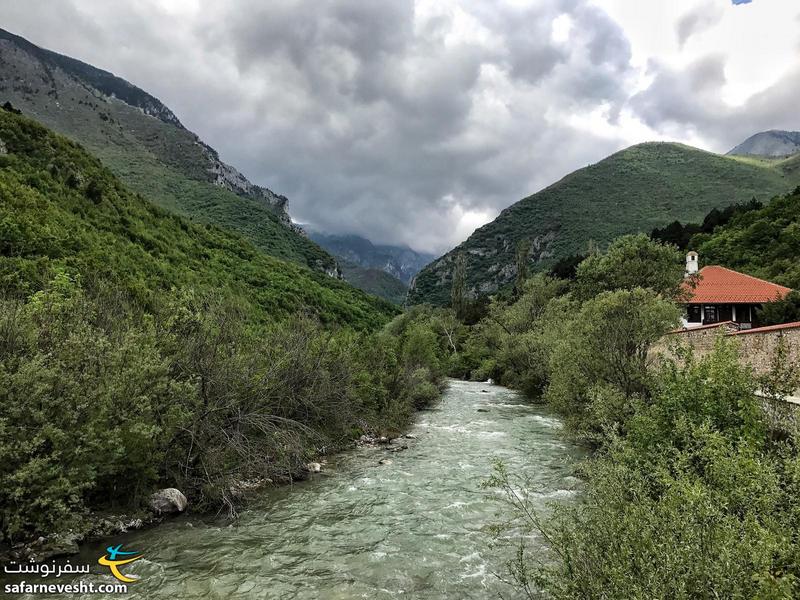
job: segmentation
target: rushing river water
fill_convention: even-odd
[[[131,534],[111,541],[142,552],[144,557],[126,571],[140,578],[126,597],[139,599],[254,598],[338,599],[348,598],[495,598],[502,585],[492,573],[501,572],[509,549],[491,546],[491,537],[484,529],[503,515],[496,494],[479,486],[492,472],[492,459],[501,459],[513,473],[528,477],[537,502],[544,507],[549,501],[571,497],[577,482],[571,475],[575,461],[583,453],[560,436],[560,421],[545,408],[524,403],[518,395],[500,386],[453,381],[440,402],[417,416],[406,451],[391,453],[383,447],[364,447],[338,455],[327,464],[324,472],[301,483],[272,490],[248,506],[234,526],[184,516],[152,529]],[[94,563],[92,581],[99,581],[96,562],[109,540],[85,547],[72,563]],[[391,459],[391,464],[378,464],[381,459]]]

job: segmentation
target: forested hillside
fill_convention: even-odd
[[[700,252],[701,265],[718,264],[797,289],[800,285],[800,186],[792,192],[776,197],[765,203],[753,202],[731,206],[726,209],[710,211],[700,223],[683,223],[676,221],[662,228],[655,228],[650,236],[656,239],[673,244],[684,250],[694,250]]]
[[[20,37],[0,29],[0,102],[9,101],[27,115],[83,145],[129,187],[159,205],[199,223],[213,224],[237,232],[266,253],[336,275],[335,262],[331,256],[292,227],[286,209],[286,198],[251,183],[237,170],[221,161],[216,151],[183,126],[171,110],[147,92],[112,74],[77,60],[40,48]]]
[[[71,141],[55,135],[28,118],[0,110],[0,137],[3,149],[0,176],[2,195],[0,226],[1,273],[3,288],[27,295],[39,290],[59,271],[87,280],[94,279],[110,282],[149,308],[157,304],[162,294],[174,288],[221,290],[245,303],[254,320],[266,321],[303,310],[327,322],[374,329],[396,312],[387,302],[371,297],[324,274],[264,255],[247,240],[210,225],[194,224],[153,205],[125,188],[102,164]]]
[[[436,398],[443,371],[438,358],[446,342],[432,330],[431,313],[419,312],[392,320],[398,308],[317,271],[265,255],[246,239],[213,226],[197,224],[156,206],[129,190],[98,160],[74,143],[24,116],[0,109],[0,523],[0,554],[11,544],[46,535],[52,552],[70,551],[86,535],[115,531],[97,528],[97,511],[138,511],[157,487],[179,487],[196,507],[234,511],[248,491],[301,476],[306,462],[350,443],[362,433],[385,434],[404,426],[414,409]]]

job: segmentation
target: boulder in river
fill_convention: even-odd
[[[403,436],[407,439],[416,439],[417,436],[416,435],[411,433],[408,433]]]
[[[393,464],[393,461],[389,459],[382,459],[377,463],[380,465],[389,465]]]
[[[311,462],[306,465],[306,470],[310,473],[320,473],[322,469],[322,467],[321,463],[317,462]]]
[[[156,515],[169,514],[173,514],[182,512],[188,507],[188,502],[184,494],[176,488],[165,488],[154,493],[150,496],[149,503],[151,509]]]
[[[486,408],[479,408],[478,407],[477,412],[485,413],[490,411]]]

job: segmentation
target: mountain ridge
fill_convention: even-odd
[[[791,156],[800,152],[800,132],[796,131],[776,130],[769,130],[754,134],[728,152],[727,155],[736,156],[755,156],[767,158],[782,158]]]
[[[408,304],[429,303],[442,305],[449,301],[450,284],[456,257],[461,253],[465,257],[467,294],[472,297],[492,293],[511,284],[516,275],[516,250],[523,239],[529,246],[527,261],[531,271],[544,271],[560,259],[587,252],[591,246],[603,246],[622,234],[650,231],[676,219],[687,220],[700,219],[711,209],[747,201],[754,197],[765,201],[777,194],[784,193],[800,182],[800,174],[791,161],[775,162],[749,160],[741,157],[720,155],[673,142],[647,142],[623,149],[593,164],[568,174],[552,184],[504,209],[494,220],[477,229],[466,240],[420,271],[409,291]]]
[[[29,116],[86,147],[130,187],[161,206],[198,221],[217,225],[239,232],[268,254],[301,263],[334,276],[340,275],[335,260],[293,225],[287,211],[287,198],[251,182],[235,168],[222,161],[216,151],[184,127],[173,111],[152,95],[119,77],[81,61],[40,47],[17,35],[0,29],[0,101],[8,101]]]
[[[418,252],[407,246],[388,245],[376,244],[364,237],[354,234],[331,234],[310,228],[306,228],[309,237],[337,257],[361,267],[373,269],[380,269],[404,283],[408,285],[419,270],[436,257],[431,254]]]

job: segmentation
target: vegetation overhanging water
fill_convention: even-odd
[[[250,505],[237,522],[204,522],[188,516],[146,531],[85,546],[72,563],[95,562],[107,546],[121,542],[146,556],[128,571],[141,579],[130,587],[129,598],[493,598],[503,586],[493,573],[503,573],[504,551],[493,546],[487,527],[502,517],[503,508],[495,491],[482,489],[481,484],[491,473],[493,460],[500,459],[515,474],[528,479],[535,504],[543,508],[553,501],[568,501],[577,492],[573,466],[584,452],[563,438],[559,419],[547,408],[526,403],[518,394],[500,386],[452,380],[442,400],[418,415],[402,452],[390,452],[384,446],[363,447],[337,455],[319,475],[298,484],[276,488]]]

